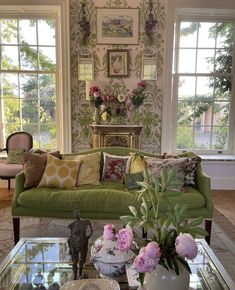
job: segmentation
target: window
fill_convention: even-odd
[[[32,18],[24,19],[26,18],[0,18],[0,98],[1,126],[2,140],[5,142],[7,136],[16,131],[26,131],[33,134],[34,146],[48,149],[57,148],[56,134],[56,58],[55,19],[51,18],[46,19]]]
[[[196,21],[180,20],[177,24],[175,47],[175,72],[173,75],[174,89],[173,93],[177,99],[176,145],[176,150],[213,151],[229,151],[230,140],[232,140],[232,133],[230,129],[232,108],[232,58],[234,51],[234,23],[225,21]]]

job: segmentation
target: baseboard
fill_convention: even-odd
[[[219,178],[215,178],[211,177],[211,189],[215,190],[219,189],[217,190],[235,190],[235,180],[233,179]]]

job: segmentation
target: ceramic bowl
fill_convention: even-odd
[[[111,277],[117,277],[125,272],[125,266],[129,261],[133,259],[134,255],[134,254],[131,250],[123,252],[119,251],[117,247],[117,243],[116,240],[105,240],[102,235],[101,237],[97,239],[91,248],[91,259],[93,262],[96,269],[101,275],[102,276],[103,275]]]

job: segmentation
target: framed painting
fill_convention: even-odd
[[[139,9],[137,8],[120,9],[112,8],[97,8],[97,44],[138,44],[139,26]]]
[[[124,77],[128,77],[129,75],[129,50],[125,49],[113,49],[111,50],[107,50],[107,75],[109,78]]]

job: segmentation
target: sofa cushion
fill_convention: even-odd
[[[132,153],[130,153],[130,156],[132,156],[130,167],[130,173],[135,173],[142,172],[144,171],[146,167],[146,163],[144,158],[145,157],[138,154]]]
[[[142,186],[137,183],[140,182],[144,180],[144,176],[142,172],[136,172],[138,173],[133,173],[125,174],[124,177],[124,183],[126,188],[130,190],[131,189],[140,189],[141,187]]]
[[[53,156],[49,154],[48,153],[47,160],[47,164],[41,180],[38,185],[38,187],[42,187],[47,186],[45,187],[66,188],[70,188],[75,186],[76,184],[78,173],[79,168],[81,163],[81,161],[64,160],[60,160]]]
[[[47,154],[51,154],[55,157],[60,159],[61,155],[60,155],[59,151],[55,151],[47,153],[43,151],[37,153],[23,152],[22,155],[23,169],[25,176],[24,188],[29,188],[35,186],[37,186],[41,179],[43,175],[46,166],[47,160]]]
[[[53,211],[69,212],[75,210],[80,210],[81,212],[112,213],[117,213],[120,215],[130,214],[128,206],[132,205],[138,208],[141,204],[141,200],[137,201],[138,193],[134,190],[126,191],[124,185],[120,183],[106,182],[102,182],[98,189],[96,185],[82,185],[75,189],[66,190],[50,188],[32,188],[24,191],[20,194],[18,199],[19,205],[25,208],[36,209],[43,211]],[[195,189],[191,187],[187,187],[185,192],[184,192],[179,196],[171,196],[169,199],[173,204],[178,203],[188,205],[188,210],[193,209],[201,208],[205,206],[205,200],[201,194]],[[167,210],[167,202],[162,201],[160,205],[160,212]]]
[[[151,176],[160,176],[161,171],[163,168],[170,169],[175,169],[176,173],[176,177],[178,182],[178,185],[174,185],[174,188],[180,190],[183,188],[183,184],[185,175],[185,164],[187,159],[186,157],[177,159],[161,159],[149,157],[145,157],[146,165],[148,171]]]
[[[109,180],[115,182],[123,182],[124,175],[129,172],[130,164],[132,156],[121,156],[113,155],[106,153],[104,153],[104,164],[103,169],[102,180]]]
[[[87,184],[100,185],[100,170],[101,156],[101,152],[97,152],[95,153],[88,154],[82,155],[72,155],[64,156],[64,158],[62,159],[69,160],[74,160],[81,161],[81,165],[79,171],[78,177],[76,185],[81,186],[79,185]]]
[[[7,163],[10,164],[22,164],[22,156],[21,156],[23,151],[26,151],[23,149],[9,149],[7,155]]]

